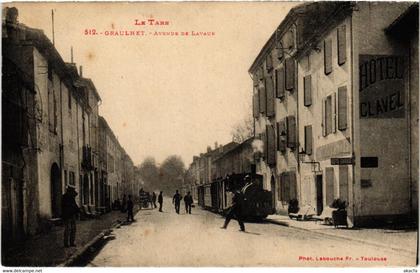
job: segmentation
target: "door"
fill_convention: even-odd
[[[53,163],[51,170],[50,176],[51,182],[51,206],[52,218],[57,218],[61,216],[61,209],[62,187],[60,174],[60,170],[57,164]]]
[[[320,215],[322,213],[323,207],[323,192],[322,175],[316,175],[315,184],[316,182],[316,210],[318,215]]]

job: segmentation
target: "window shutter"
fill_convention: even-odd
[[[305,152],[307,155],[311,155],[312,153],[312,142],[313,144],[312,137],[312,126],[310,125],[306,126],[305,127]]]
[[[285,124],[284,120],[281,121],[277,123],[278,127],[277,138],[277,145],[278,143],[277,149],[281,152],[285,152],[286,144],[285,139],[286,135],[286,131]]]
[[[345,63],[346,61],[346,25],[341,25],[343,26],[338,27],[337,32],[337,38],[338,44],[337,48],[338,52],[338,64],[341,65]]]
[[[296,179],[296,175],[294,171],[290,172],[289,173],[289,182],[290,194],[289,198],[292,199],[298,198],[297,197],[297,190]]]
[[[311,88],[312,86],[311,75],[308,75],[304,77],[304,106],[310,106],[312,103],[312,92]]]
[[[258,100],[259,98],[258,93],[255,93],[253,96],[253,116],[254,118],[258,118],[259,116],[259,100]]]
[[[332,71],[332,40],[330,39],[328,39],[324,41],[324,73],[327,75],[331,73]]]
[[[266,67],[267,71],[271,71],[273,67],[272,55],[271,53],[267,55],[266,60]]]
[[[262,137],[263,145],[263,156],[265,161],[267,161],[267,153],[268,149],[266,148],[268,148],[267,141],[267,137],[266,132],[263,132],[261,136]]]
[[[337,127],[337,106],[336,99],[336,95],[335,91],[332,95],[332,100],[331,104],[332,110],[332,121],[331,125],[332,129],[332,133],[336,133]]]
[[[265,113],[266,111],[266,95],[265,88],[264,86],[260,86],[258,90],[259,92],[259,107],[260,113]]]
[[[338,88],[338,129],[341,130],[345,130],[347,127],[347,90],[346,86],[343,86]]]
[[[279,98],[284,98],[285,89],[285,85],[284,68],[282,67],[276,70],[276,97]]]
[[[266,92],[267,102],[267,116],[270,117],[274,116],[275,114],[274,94],[273,81],[272,77],[271,76],[267,76],[265,79]]]
[[[326,116],[325,114],[325,119],[326,135],[328,135],[332,133],[332,97],[331,95],[326,98],[325,106],[325,110]]]
[[[285,62],[286,68],[286,81],[285,86],[286,90],[292,91],[294,88],[295,67],[295,62],[293,58],[287,58]]]
[[[293,116],[288,116],[286,120],[287,122],[287,147],[292,148],[292,149],[295,148],[296,140],[296,124],[295,117]]]
[[[290,199],[290,177],[289,173],[285,172],[287,173],[284,173],[284,201],[290,201],[291,197]]]
[[[268,148],[267,155],[267,162],[269,165],[273,165],[276,163],[275,158],[275,133],[274,129],[271,125],[267,125],[266,127],[267,135],[267,144]]]

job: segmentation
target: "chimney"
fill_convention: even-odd
[[[211,147],[209,145],[207,148],[207,153],[211,152]]]
[[[83,77],[83,66],[80,66],[79,71],[80,77]]]
[[[6,23],[13,24],[17,24],[18,22],[18,9],[14,7],[8,8],[7,6],[4,10],[3,8],[3,13],[5,17]]]
[[[215,151],[218,147],[218,142],[216,140],[215,145]]]

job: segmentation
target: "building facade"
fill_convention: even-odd
[[[33,29],[18,22],[18,12],[16,8],[4,8],[2,25],[3,29],[2,42],[3,49],[2,84],[2,144],[4,148],[2,154],[2,236],[4,245],[21,240],[28,236],[47,230],[57,220],[61,217],[61,198],[67,186],[74,186],[78,194],[77,200],[78,205],[86,205],[99,210],[104,207],[108,194],[105,187],[108,183],[107,170],[103,167],[109,162],[104,158],[100,158],[104,137],[99,131],[99,107],[100,97],[91,79],[84,78],[74,63],[66,63],[42,30]],[[126,181],[132,182],[133,165],[131,159],[123,158],[123,150],[118,142],[118,172],[126,175]],[[124,159],[127,163],[126,167],[122,168]]]
[[[261,137],[264,143],[265,150],[256,170],[264,176],[264,188],[276,192],[277,212],[285,212],[289,200],[296,198],[300,205],[312,205],[319,214],[337,198],[346,201],[349,220],[352,225],[361,226],[401,220],[417,214],[418,192],[418,30],[418,3],[385,3],[321,2],[300,5],[290,11],[260,53],[250,70],[254,83],[254,115],[256,126],[256,137]],[[294,33],[294,47],[285,46],[284,33]],[[280,55],[286,55],[282,66],[278,51],[283,51]],[[281,123],[286,116],[286,123]]]

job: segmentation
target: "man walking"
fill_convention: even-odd
[[[190,192],[187,192],[187,194],[184,198],[186,212],[187,214],[191,214],[191,209],[193,201],[192,196],[191,197]]]
[[[158,197],[159,208],[159,212],[162,212],[163,196],[163,192],[161,190],[160,193]]]
[[[154,208],[157,208],[156,201],[157,196],[156,196],[155,192],[153,192],[152,197],[152,201]]]
[[[62,218],[64,222],[64,247],[75,246],[76,226],[76,218],[79,213],[79,208],[76,203],[75,198],[77,196],[77,192],[75,190],[73,186],[68,186],[65,193],[62,198]]]
[[[180,204],[180,200],[181,202],[182,198],[177,189],[176,192],[174,196],[173,197],[172,203],[175,205],[175,210],[177,214],[179,214]]]
[[[133,212],[133,208],[134,206],[131,195],[128,196],[127,207],[127,222],[132,222],[134,221]]]
[[[226,229],[231,219],[235,217],[238,222],[240,227],[240,231],[245,231],[245,228],[244,223],[242,219],[242,207],[243,197],[240,191],[235,191],[232,200],[232,205],[229,210],[226,216],[226,218],[223,227],[220,228],[225,229]]]

